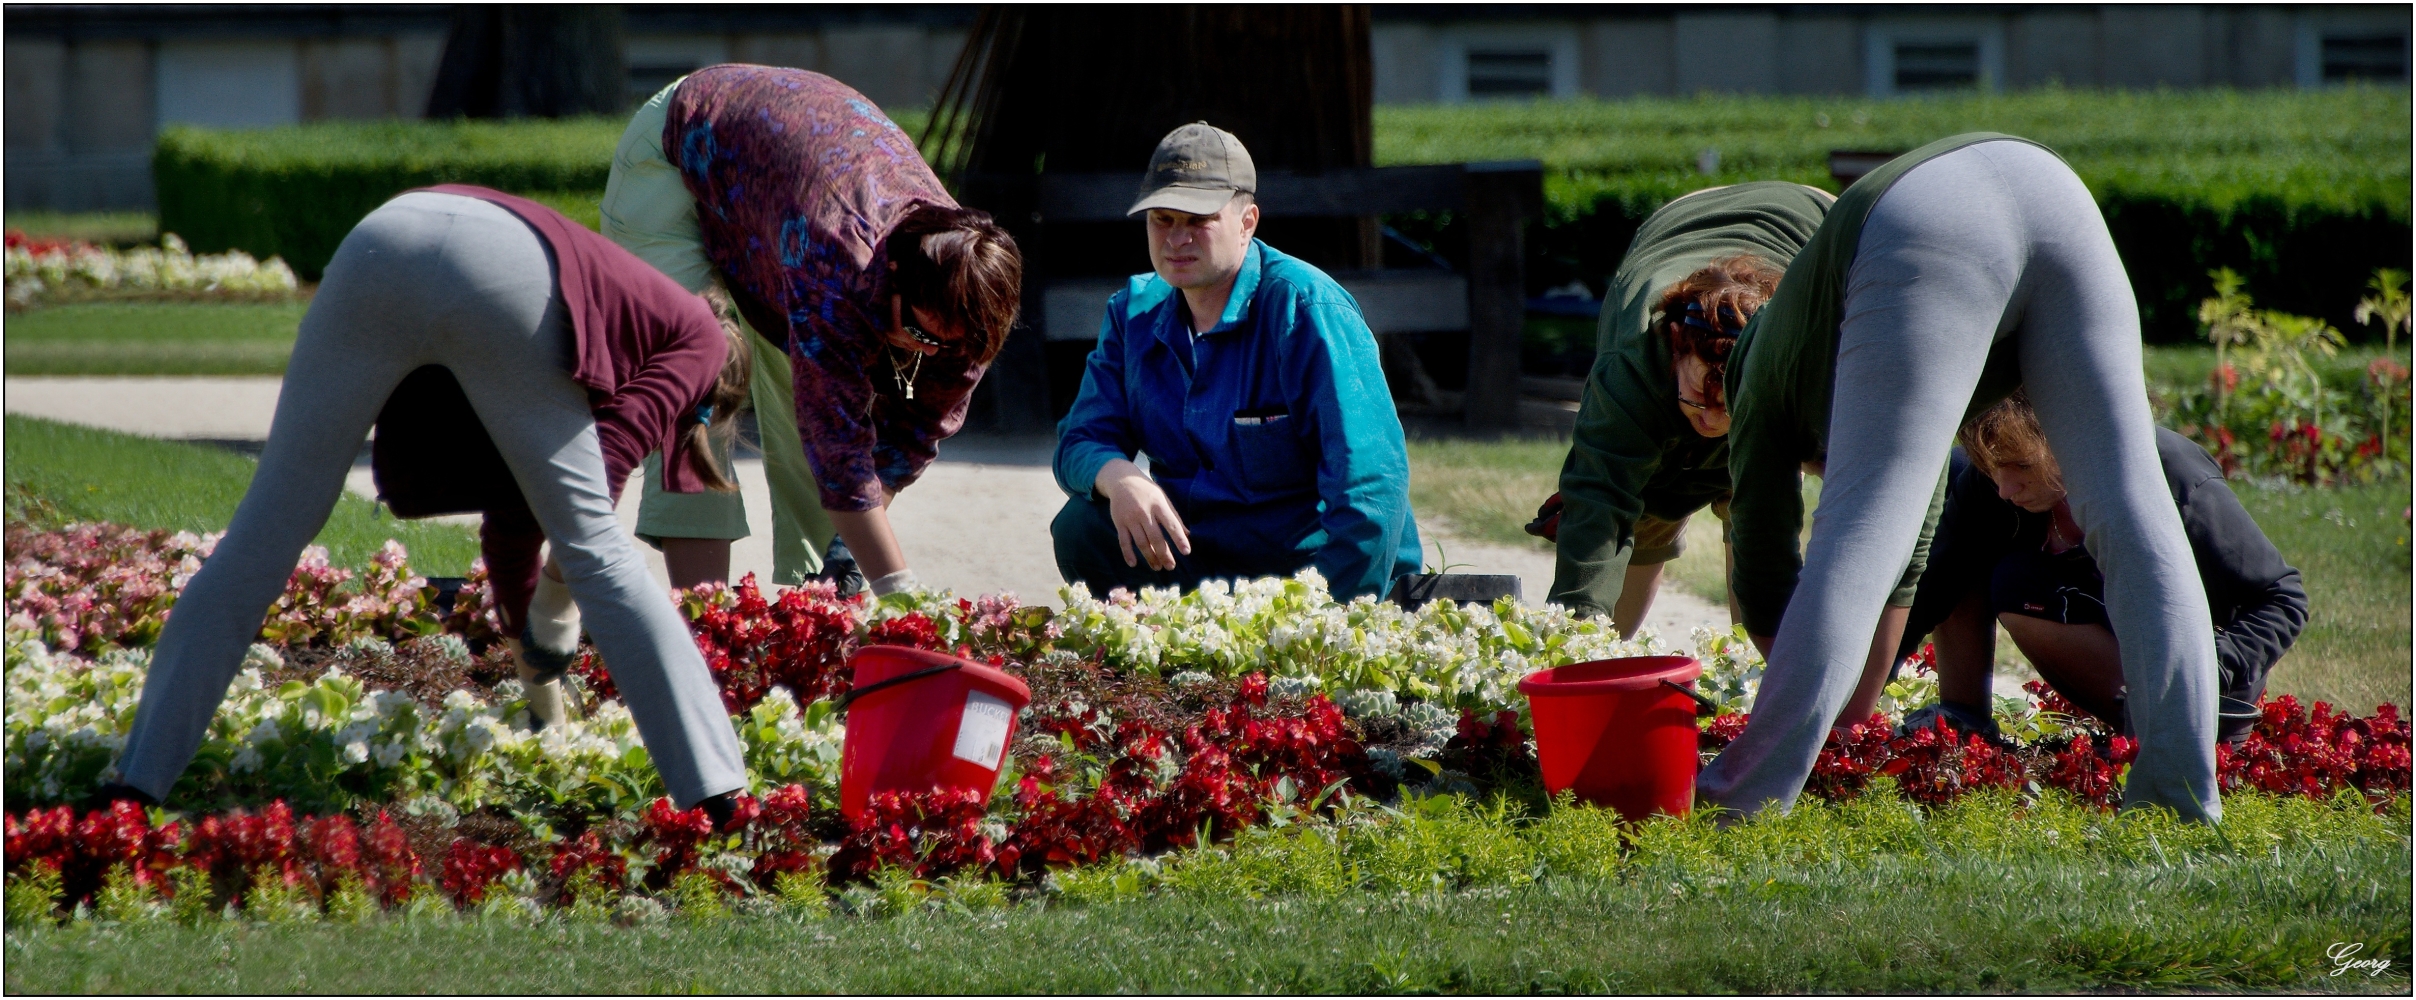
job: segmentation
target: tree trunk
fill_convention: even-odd
[[[431,118],[559,117],[618,113],[627,106],[622,13],[618,7],[605,5],[464,5],[457,8],[426,113]]]

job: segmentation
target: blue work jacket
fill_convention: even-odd
[[[1321,270],[1253,239],[1221,318],[1195,340],[1188,332],[1181,295],[1155,273],[1133,277],[1111,300],[1078,397],[1061,425],[1054,467],[1061,489],[1089,497],[1100,469],[1112,460],[1147,453],[1152,476],[1169,497],[1196,543],[1204,539],[1223,552],[1308,556],[1338,598],[1385,593],[1396,576],[1418,572],[1422,550],[1409,500],[1405,439],[1380,364],[1378,347],[1354,299]]]

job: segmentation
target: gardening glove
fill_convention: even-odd
[[[1526,533],[1556,542],[1564,503],[1560,492],[1555,492],[1539,507],[1536,518],[1523,527]]]
[[[867,584],[852,553],[841,538],[834,535],[825,548],[823,571],[812,578],[830,581],[836,586],[836,596],[849,597],[865,591]]]
[[[911,569],[903,569],[869,582],[868,589],[875,598],[906,590],[917,589],[920,585]]]
[[[540,573],[521,635],[511,645],[532,719],[537,729],[566,722],[567,714],[561,678],[574,662],[580,634],[580,614],[566,583],[547,573]]]

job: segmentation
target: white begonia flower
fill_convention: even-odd
[[[351,741],[343,744],[343,755],[346,760],[352,763],[366,763],[370,758],[370,749],[365,741]]]
[[[239,750],[230,761],[230,768],[235,774],[249,773],[258,769],[263,764],[263,757],[255,748],[247,746]]]
[[[277,721],[273,718],[264,718],[244,737],[247,743],[256,744],[281,741],[282,736]]]

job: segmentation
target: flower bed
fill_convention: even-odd
[[[226,298],[262,298],[292,296],[299,288],[295,273],[277,256],[263,262],[240,250],[195,256],[174,233],[163,234],[159,247],[143,247],[121,251],[84,242],[39,239],[11,230],[4,235],[5,295],[10,306],[93,298],[162,296]]]
[[[6,710],[9,874],[29,899],[121,912],[363,913],[385,906],[515,908],[626,915],[733,905],[824,907],[831,890],[868,907],[943,885],[990,895],[1176,890],[1268,852],[1318,871],[1314,884],[1500,884],[1546,871],[1603,873],[1643,856],[1664,827],[1701,831],[1699,820],[1621,827],[1604,814],[1546,803],[1513,682],[1530,669],[1654,649],[1553,609],[1334,603],[1314,575],[1093,601],[1070,594],[1066,610],[929,594],[840,599],[825,585],[763,593],[750,581],[675,595],[721,688],[745,753],[752,791],[727,829],[669,806],[630,720],[591,654],[576,675],[581,717],[534,734],[499,651],[472,652],[493,627],[482,588],[473,585],[444,617],[395,545],[358,581],[305,564],[245,664],[168,812],[79,813],[66,805],[97,786],[130,725],[157,627],[209,540],[80,525],[52,534],[11,531]],[[887,796],[852,824],[834,810],[841,730],[826,700],[847,690],[846,656],[870,641],[954,651],[1020,674],[1034,693],[997,796]],[[1942,727],[1898,736],[1883,716],[1833,733],[1807,787],[1808,800],[1846,809],[1899,800],[1940,815],[1981,800],[2019,815],[2104,816],[2115,802],[2130,743],[2095,730],[2040,687],[2000,745]],[[2290,800],[2367,816],[2407,809],[2409,731],[2392,706],[2359,718],[2281,697],[2252,736],[2219,756],[2224,791],[2250,815]],[[1760,669],[1743,642],[1703,633],[1704,690],[1728,709],[1704,725],[1704,749],[1716,750],[1741,730]],[[1921,700],[1919,680],[1890,691],[1897,704]],[[1299,872],[1247,883],[1283,892]]]

